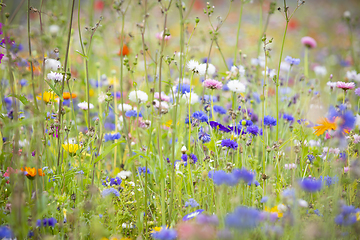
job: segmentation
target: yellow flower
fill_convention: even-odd
[[[356,215],[357,221],[360,221],[360,212],[357,212]]]
[[[75,155],[77,150],[79,149],[79,145],[77,144],[62,144],[62,146],[66,151],[70,153],[70,155]]]
[[[89,92],[89,96],[92,97],[93,97],[95,93],[93,89],[90,89]]]
[[[318,137],[319,136],[323,134],[328,130],[336,130],[336,125],[334,120],[334,122],[330,122],[327,118],[323,118],[316,122],[320,125],[313,127],[315,130],[314,134],[315,133]]]
[[[38,100],[42,100],[47,103],[51,102],[49,101],[54,99],[58,97],[57,96],[55,93],[51,92],[45,92],[41,95],[40,93],[37,97]]]
[[[280,210],[279,211],[277,206],[276,206],[270,209],[267,207],[265,207],[265,211],[268,212],[273,213],[277,213],[278,218],[280,218],[284,215],[283,214]]]

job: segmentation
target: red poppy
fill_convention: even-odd
[[[130,50],[127,46],[127,45],[124,44],[122,50],[119,50],[118,55],[121,56],[122,54],[123,51],[123,56],[127,56],[130,52]]]

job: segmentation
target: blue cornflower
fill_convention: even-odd
[[[209,95],[205,95],[203,96],[205,97],[200,99],[203,100],[204,99],[206,103],[207,102],[211,102],[211,97],[213,102],[218,102],[218,98],[215,96]]]
[[[299,181],[299,183],[300,187],[305,191],[309,192],[313,192],[320,191],[322,187],[322,179],[318,180],[310,178],[305,178]]]
[[[109,182],[109,178],[108,176],[102,184],[104,186],[111,186],[116,185],[116,186],[121,184],[122,180],[118,177],[112,178],[111,177]]]
[[[310,154],[308,155],[307,156],[307,157],[311,164],[312,164],[315,158],[316,157],[311,154]]]
[[[113,141],[121,138],[121,137],[120,133],[108,133],[104,135],[104,138],[105,142],[109,141]]]
[[[249,120],[244,119],[240,121],[239,124],[241,124],[243,126],[249,126],[253,125],[253,122],[250,120]]]
[[[245,182],[249,184],[253,183],[255,175],[255,172],[249,171],[245,168],[241,168],[243,169],[234,169],[232,173],[235,177],[235,178],[239,180],[243,180]]]
[[[195,211],[184,216],[182,220],[185,221],[187,221],[196,217],[201,214],[204,210],[203,209],[199,209]]]
[[[58,221],[54,218],[52,217],[50,218],[46,219],[48,218],[46,218],[42,220],[38,219],[40,220],[37,220],[37,227],[41,227],[41,226],[45,227],[49,226],[51,227],[55,227],[55,225],[57,222]]]
[[[210,127],[215,129],[216,130],[222,131],[225,132],[231,132],[231,130],[230,129],[215,121],[210,121],[209,123]]]
[[[235,185],[238,183],[238,179],[232,174],[228,174],[224,171],[223,170],[219,170],[217,171],[210,171],[208,174],[209,178],[213,179],[214,184],[219,185],[225,184],[230,186],[234,186]]]
[[[126,112],[125,115],[127,117],[138,117],[136,116],[142,117],[142,115],[140,111],[139,115],[136,110],[130,110]]]
[[[300,59],[293,58],[289,56],[288,55],[285,59],[285,61],[292,65],[299,65],[300,63]]]
[[[316,214],[318,216],[323,216],[317,208],[315,211],[314,209],[314,214]]]
[[[289,122],[293,122],[294,121],[294,117],[292,115],[288,114],[283,114],[283,119]]]
[[[196,163],[198,159],[197,159],[196,155],[191,153],[189,156],[187,154],[183,154],[181,157],[181,159],[186,163],[183,165],[187,166],[188,161],[188,159],[190,164],[194,164]]]
[[[5,226],[1,226],[0,229],[0,239],[12,239],[14,237],[13,233],[9,227]]]
[[[243,126],[239,124],[236,126],[229,125],[228,128],[229,130],[230,128],[231,132],[236,133],[234,134],[241,135],[246,134],[246,129],[241,127]]]
[[[183,94],[188,93],[190,93],[191,89],[190,90],[190,85],[188,84],[182,84],[181,86],[180,82],[176,87],[175,93],[180,92]]]
[[[196,221],[198,224],[205,225],[212,225],[216,226],[219,225],[219,221],[217,216],[216,215],[212,215],[200,214],[201,215],[197,216]]]
[[[269,116],[265,116],[264,119],[264,125],[267,126],[276,126],[277,123],[275,118],[272,117],[268,115]]]
[[[235,150],[239,147],[238,146],[237,142],[229,139],[223,139],[221,143],[221,146],[224,147],[231,148]]]
[[[339,180],[337,176],[331,177],[327,176],[323,177],[321,175],[320,179],[324,182],[325,185],[329,187],[334,184],[338,182]]]
[[[227,110],[226,112],[226,109],[221,106],[215,105],[213,107],[214,112],[216,112],[220,114],[226,114]]]
[[[151,234],[153,238],[161,240],[172,240],[177,238],[177,234],[176,230],[166,228],[164,225],[161,230],[157,232],[156,231]]]
[[[336,224],[340,225],[347,226],[354,224],[357,220],[357,216],[356,215],[360,210],[360,209],[353,207],[355,206],[349,205],[351,206],[343,205],[341,208],[341,212],[340,214],[336,216],[334,220]]]
[[[119,195],[120,197],[120,194],[118,190],[114,188],[107,188],[109,189],[104,189],[101,194],[102,194],[102,197],[105,197],[111,194],[113,194],[118,197]]]
[[[105,122],[104,125],[104,127],[106,130],[113,131],[115,130],[115,124],[110,122]]]
[[[27,80],[25,79],[21,79],[20,81],[20,85],[23,87],[27,85]]]
[[[138,171],[139,175],[141,175],[147,173],[147,174],[151,174],[150,170],[145,167],[138,167]]]
[[[200,127],[198,134],[199,136],[199,140],[200,140],[204,143],[210,142],[211,140],[211,139],[210,135],[205,132],[204,133],[203,127]]]
[[[242,206],[237,208],[236,208],[234,212],[227,215],[225,219],[225,225],[228,227],[233,228],[237,230],[241,230],[252,229],[257,227],[259,223],[261,218],[260,211],[254,208],[250,208]]]
[[[201,121],[202,122],[206,122],[207,124],[208,120],[208,116],[206,115],[207,114],[201,111],[197,111],[193,113],[192,116],[192,117]]]
[[[193,208],[200,206],[199,205],[196,201],[195,199],[191,198],[190,197],[189,201],[185,202],[185,207],[187,207],[191,206]]]
[[[260,203],[266,203],[268,201],[269,197],[265,196],[261,199]]]
[[[339,131],[342,132],[344,132],[344,130],[352,130],[354,127],[356,120],[356,119],[353,114],[350,110],[347,110],[345,105],[340,105],[338,109],[336,109],[333,107],[332,106],[330,107],[328,119],[332,121],[333,121],[337,118],[339,118],[341,119],[339,127]]]
[[[247,127],[246,131],[248,132],[246,133],[249,133],[255,136],[257,136],[259,133],[259,129],[257,125],[252,125],[248,127]]]

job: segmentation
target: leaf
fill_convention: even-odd
[[[108,154],[112,151],[113,147],[114,148],[121,143],[123,143],[126,141],[119,141],[115,143],[114,143],[106,148],[105,149],[102,153],[103,154],[101,154],[95,159],[94,164],[101,160],[102,159]]]
[[[49,82],[50,81],[45,80],[53,91],[54,91],[57,96],[63,100],[62,94],[56,89],[54,85]]]
[[[2,153],[3,143],[3,139],[1,131],[0,132],[0,155]]]
[[[7,96],[10,97],[14,97],[18,99],[20,101],[25,105],[31,104],[30,103],[30,101],[23,95],[10,94],[10,95]]]
[[[83,57],[87,59],[88,59],[87,56],[85,56],[82,52],[81,54],[78,50],[74,51],[76,52]]]

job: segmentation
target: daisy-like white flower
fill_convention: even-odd
[[[332,89],[336,87],[337,85],[337,83],[335,82],[328,81],[327,83],[327,87],[328,86]]]
[[[169,105],[165,102],[162,101],[161,104],[161,108],[164,109],[169,109]],[[160,104],[158,100],[155,100],[154,99],[153,104],[155,108],[159,108]]]
[[[273,69],[266,68],[267,72],[266,70],[267,74],[267,77],[268,75],[271,79],[272,78],[276,75],[276,71]],[[262,71],[262,75],[265,75],[265,71]]]
[[[240,76],[243,77],[245,76],[245,70],[244,66],[240,65],[238,67]]]
[[[188,60],[187,67],[190,71],[197,72],[197,69],[199,65],[199,62],[194,60],[190,60],[189,62]]]
[[[323,77],[327,74],[327,71],[325,67],[323,66],[315,66],[314,69],[313,69],[316,75],[316,76]]]
[[[124,105],[120,104],[119,103],[118,108],[121,112],[122,111],[126,112],[132,110],[132,106],[128,104],[124,104],[126,103],[122,104]]]
[[[207,64],[205,63],[198,65],[197,71],[199,75],[204,76],[206,72],[206,68]],[[210,63],[208,64],[207,75],[213,75],[216,71],[216,69],[214,65]]]
[[[221,89],[223,84],[220,82],[216,80],[212,79],[206,79],[203,83],[203,84],[206,88],[213,89]]]
[[[144,103],[148,100],[148,96],[145,92],[138,90],[137,91],[133,91],[129,93],[129,99],[134,102],[137,103]]]
[[[50,25],[49,27],[49,31],[51,35],[55,35],[59,32],[60,28],[58,25]]]
[[[238,80],[232,80],[228,82],[227,85],[230,91],[234,92],[239,93],[245,92],[246,88],[245,85]]]
[[[99,95],[98,99],[99,103],[103,103],[105,100],[107,96],[105,93],[101,92]]]
[[[352,71],[347,71],[346,76],[349,80],[354,80],[358,82],[360,82],[360,72],[359,74],[354,70]]]
[[[45,60],[45,69],[49,69],[53,71],[57,71],[59,67],[60,68],[61,68],[61,64],[60,61],[53,59],[49,58]]]
[[[163,92],[161,94],[161,100],[163,101],[170,102],[170,97],[168,96]],[[154,98],[159,99],[160,97],[160,96],[159,92],[155,92],[154,94]]]
[[[53,80],[55,82],[61,82],[63,79],[63,75],[62,73],[52,72],[51,70],[51,72],[47,74],[48,81],[49,80]]]
[[[194,104],[199,102],[199,97],[196,93],[192,92],[191,95],[191,103],[189,104]],[[191,93],[186,93],[182,95],[182,98],[185,99],[187,103],[189,102],[190,94]]]
[[[117,177],[124,179],[125,179],[131,176],[132,172],[130,171],[123,171],[125,170],[121,171],[117,174]]]
[[[84,102],[78,103],[78,107],[82,109],[83,110],[87,110],[88,108],[88,104],[85,100]],[[93,109],[94,107],[94,105],[90,103],[89,106],[90,109]]]
[[[340,88],[346,91],[346,90],[353,89],[355,88],[355,84],[352,82],[347,83],[345,82],[338,81],[336,84],[336,87],[339,88]]]

